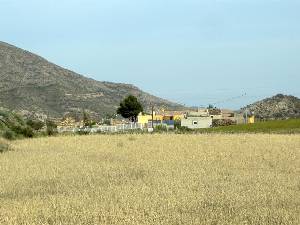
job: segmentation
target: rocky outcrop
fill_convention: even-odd
[[[279,119],[296,118],[300,118],[300,99],[294,96],[279,94],[278,95],[256,102],[245,107],[240,110],[244,112],[247,108],[250,112],[253,112],[257,118],[264,119]]]

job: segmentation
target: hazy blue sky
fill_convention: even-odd
[[[205,105],[215,103],[222,107],[238,108],[255,100],[281,92],[300,96],[300,0],[131,0],[14,0],[0,0],[0,39],[36,53],[57,64],[98,80],[131,83],[153,94],[189,105]],[[224,100],[245,94],[247,96],[229,101]]]

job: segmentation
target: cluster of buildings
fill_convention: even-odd
[[[243,114],[238,114],[231,110],[211,108],[212,109],[200,109],[193,111],[161,111],[153,112],[153,114],[146,114],[140,113],[137,118],[137,124],[127,122],[123,119],[110,119],[109,124],[110,125],[106,125],[102,122],[96,123],[89,128],[98,129],[111,130],[142,129],[154,128],[158,126],[166,127],[168,129],[173,129],[178,126],[185,127],[191,129],[209,128],[215,126],[224,126],[228,125],[250,123],[254,123],[255,119],[253,114],[245,117]],[[75,128],[85,128],[84,121],[75,121],[75,118],[68,117],[58,123],[58,130],[72,130]]]
[[[196,111],[171,111],[153,112],[153,115],[139,113],[141,114],[138,117],[138,123],[142,124],[144,128],[149,128],[154,127],[159,125],[164,126],[168,128],[174,128],[177,124],[182,127],[186,127],[190,129],[208,128],[213,127],[214,124],[227,125],[247,123],[254,123],[254,115],[248,116],[246,119],[242,114],[238,114],[231,110],[222,109],[211,108],[213,109],[199,109]]]

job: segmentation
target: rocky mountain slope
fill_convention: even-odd
[[[163,107],[173,109],[183,108],[178,104],[159,98],[144,92],[133,85],[107,82],[102,82],[90,79],[49,62],[41,57],[6,43],[0,41],[0,107],[3,107],[15,110],[22,110],[33,111],[46,114],[51,117],[61,117],[68,113],[74,113],[82,111],[84,109],[88,110],[93,115],[102,116],[109,113],[114,113],[120,101],[127,95],[132,94],[138,97],[143,104],[145,108],[149,108],[151,103],[158,107]]]
[[[242,109],[240,110],[243,111],[247,109],[254,113],[255,114],[257,118],[266,119],[277,119],[296,118],[300,118],[300,99],[296,97],[287,95],[279,94],[278,95],[259,101],[249,105]]]

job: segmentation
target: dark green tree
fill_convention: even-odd
[[[125,118],[127,118],[131,120],[132,122],[136,122],[138,114],[143,111],[143,108],[141,104],[135,96],[131,95],[130,95],[123,100],[122,100],[118,109],[117,108],[117,113],[121,115]]]

